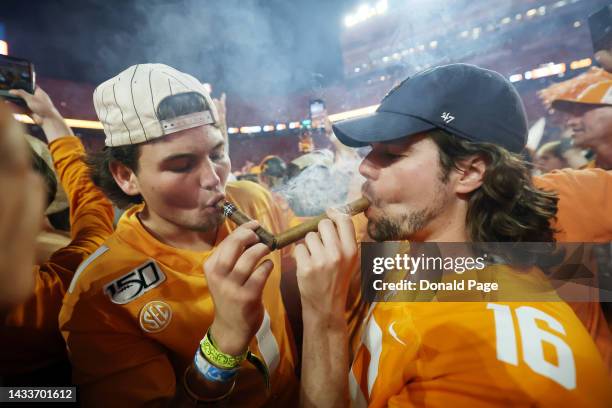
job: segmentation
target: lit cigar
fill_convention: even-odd
[[[318,229],[318,223],[322,220],[328,218],[325,213],[318,216],[292,228],[276,236],[275,241],[275,248],[280,249],[297,241],[305,237],[308,232],[316,232]],[[353,216],[366,210],[370,204],[368,200],[364,196],[338,209],[340,211]]]
[[[235,223],[239,226],[252,220],[245,214],[238,209],[235,205],[228,201],[220,200],[216,205],[216,207],[222,210],[224,215],[229,218]],[[275,237],[263,227],[259,226],[254,232],[258,235],[262,243],[268,246],[271,250],[275,250]]]

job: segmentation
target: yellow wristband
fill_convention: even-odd
[[[247,357],[248,349],[240,355],[234,356],[221,352],[216,346],[213,341],[209,331],[208,331],[200,343],[200,349],[205,358],[212,364],[222,369],[233,369],[238,367]]]

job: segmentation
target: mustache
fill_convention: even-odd
[[[379,201],[375,196],[372,191],[371,186],[371,182],[367,181],[362,184],[361,191],[363,197],[367,198],[369,202],[373,205],[378,205]]]

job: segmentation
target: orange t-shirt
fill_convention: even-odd
[[[145,230],[136,215],[143,209],[142,205],[130,208],[122,217],[113,236],[82,265],[71,285],[60,315],[60,327],[67,344],[74,371],[74,380],[78,385],[83,406],[138,406],[168,403],[182,384],[185,369],[191,364],[200,341],[213,321],[214,308],[203,269],[204,262],[213,251],[197,252],[180,249],[163,244]],[[276,251],[269,255],[275,266],[264,289],[265,316],[262,325],[250,345],[251,350],[266,361],[271,375],[271,392],[267,396],[263,379],[253,366],[245,362],[238,376],[235,388],[227,402],[230,406],[282,406],[297,398],[297,383],[294,372],[294,348],[280,293],[280,253]],[[228,183],[225,195],[241,210],[274,232],[278,208],[273,205],[269,193],[255,183],[243,182]],[[217,244],[221,242],[235,226],[227,219],[219,228]]]
[[[612,242],[612,171],[593,168],[582,170],[558,170],[539,177],[534,177],[534,184],[540,189],[557,192],[559,198],[557,218],[553,225],[558,232],[554,235],[557,242]],[[593,338],[608,368],[612,375],[612,334],[599,302],[599,290],[591,287],[590,294],[593,302],[571,302],[570,304]]]
[[[2,315],[2,324],[0,328],[0,376],[9,377],[15,375],[32,372],[58,362],[66,358],[65,344],[60,334],[57,321],[63,298],[79,264],[100,246],[113,232],[113,209],[111,203],[95,186],[90,180],[87,167],[83,161],[84,149],[79,139],[73,136],[56,139],[49,146],[60,181],[69,198],[71,227],[71,241],[68,246],[53,253],[48,261],[34,267],[35,281],[34,294],[24,303],[13,308]]]
[[[539,406],[607,407],[612,405],[612,391],[606,369],[592,340],[569,306],[564,302],[504,303],[464,302],[408,303],[373,303],[362,337],[362,342],[353,361],[349,377],[350,396],[354,407],[446,407]]]

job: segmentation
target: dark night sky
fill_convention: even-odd
[[[11,55],[29,59],[34,62],[39,76],[87,82],[97,84],[135,63],[162,62],[190,73],[219,89],[244,96],[283,94],[294,90],[314,87],[319,83],[327,84],[342,78],[342,65],[339,38],[344,13],[357,3],[353,0],[326,1],[322,0],[135,0],[127,1],[105,0],[50,0],[46,1],[2,0],[0,22],[4,22]]]

